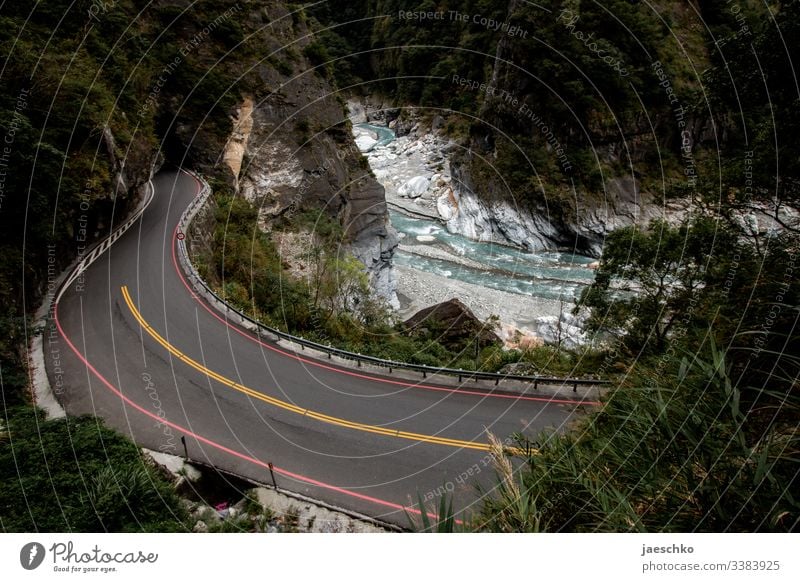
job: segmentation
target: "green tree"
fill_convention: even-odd
[[[323,323],[338,314],[351,314],[359,316],[362,306],[366,308],[370,293],[369,281],[363,264],[353,256],[345,253],[342,249],[332,252],[328,251],[331,247],[322,240],[318,240],[304,256],[311,262],[311,275],[308,281],[314,309],[323,314]]]
[[[720,221],[705,217],[697,217],[674,227],[661,220],[654,221],[645,229],[633,226],[617,230],[608,236],[595,280],[583,293],[576,309],[587,307],[592,309],[588,324],[591,330],[624,334],[629,348],[663,351],[667,339],[674,334],[684,335],[688,329],[709,318],[709,305],[704,300],[726,276],[736,249],[741,247],[735,235]]]

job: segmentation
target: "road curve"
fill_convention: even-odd
[[[53,328],[45,342],[48,376],[68,414],[93,414],[146,448],[183,455],[180,437],[186,438],[189,457],[260,482],[270,482],[268,463],[273,463],[279,487],[382,520],[407,527],[406,510],[414,512],[417,499],[442,488],[453,491],[458,510],[476,510],[476,485],[489,486],[493,480],[487,454],[486,428],[502,438],[519,431],[533,436],[545,427],[562,428],[576,406],[532,398],[501,396],[426,387],[311,360],[241,329],[221,317],[192,293],[176,262],[176,230],[181,214],[200,190],[196,179],[182,172],[162,172],[153,181],[153,199],[140,218],[81,275],[66,287],[53,307]]]

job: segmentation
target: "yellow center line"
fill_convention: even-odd
[[[158,334],[144,319],[134,304],[126,286],[122,286],[121,290],[128,307],[134,317],[143,329],[157,342],[161,345],[175,357],[191,367],[222,384],[247,395],[287,411],[312,418],[326,423],[359,431],[416,441],[455,447],[489,451],[491,447],[487,444],[402,431],[352,421],[328,415],[298,406],[267,395],[231,380],[211,370],[184,354]]]

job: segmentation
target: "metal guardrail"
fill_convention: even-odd
[[[154,196],[154,186],[151,178],[147,183],[147,192],[136,210],[122,225],[115,228],[105,237],[93,243],[77,258],[73,268],[59,286],[51,305],[57,305],[63,295],[70,286],[126,232],[141,216],[152,201]]]
[[[262,337],[274,336],[300,345],[302,350],[307,348],[325,352],[330,360],[334,355],[342,359],[356,362],[359,368],[365,363],[385,369],[391,374],[395,369],[411,370],[422,373],[423,378],[438,375],[458,377],[460,383],[465,378],[472,380],[493,380],[496,387],[502,379],[532,384],[534,390],[538,389],[539,385],[556,386],[573,386],[573,392],[577,392],[578,386],[598,386],[610,384],[610,381],[595,379],[561,378],[540,376],[516,375],[437,367],[393,361],[348,351],[302,338],[265,325],[235,308],[219,297],[199,275],[190,260],[185,240],[193,219],[206,202],[211,193],[210,187],[200,175],[190,171],[182,170],[192,176],[202,185],[201,191],[183,213],[179,222],[178,231],[184,235],[177,240],[179,262],[194,290],[210,304],[228,315],[229,319],[238,319],[239,324]]]

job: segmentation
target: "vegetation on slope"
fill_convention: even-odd
[[[352,351],[404,362],[433,365],[475,366],[467,343],[453,353],[436,341],[436,335],[410,337],[392,324],[390,312],[383,303],[372,297],[364,267],[342,246],[343,234],[341,226],[322,212],[301,212],[289,222],[275,227],[280,231],[309,233],[310,246],[291,261],[302,264],[302,274],[290,268],[276,247],[273,239],[259,228],[257,210],[241,197],[217,196],[212,264],[200,266],[200,274],[208,281],[215,282],[222,297],[268,325],[320,342]]]
[[[751,2],[741,2],[741,19],[723,2],[658,2],[660,19],[638,2],[543,2],[553,11],[547,18],[526,4],[484,0],[450,3],[362,0],[324,3],[294,16],[298,24],[309,15],[330,28],[303,51],[314,64],[359,52],[322,70],[342,87],[379,77],[378,90],[397,96],[398,102],[457,112],[451,128],[476,152],[497,156],[493,168],[471,167],[481,192],[510,193],[531,205],[547,203],[553,217],[572,211],[573,185],[584,195],[600,195],[611,177],[630,174],[661,195],[690,194],[705,207],[701,217],[676,229],[659,223],[644,231],[627,229],[610,236],[597,281],[583,299],[594,310],[592,326],[613,339],[609,352],[591,355],[591,369],[625,372],[604,406],[572,432],[521,444],[536,449],[516,475],[501,474],[500,496],[489,496],[476,526],[496,530],[792,530],[798,527],[798,502],[794,497],[798,456],[796,236],[761,237],[741,228],[734,211],[757,204],[797,204],[799,99],[791,65],[799,47],[782,41],[797,36],[800,2],[770,3],[775,19]],[[268,16],[218,19],[236,6],[233,1],[157,3],[141,14],[131,0],[119,0],[100,13],[89,0],[38,2],[35,8],[4,4],[0,40],[5,56],[0,121],[4,138],[0,216],[0,375],[5,413],[0,431],[0,469],[16,472],[3,478],[1,529],[135,530],[168,528],[179,510],[130,445],[87,419],[44,422],[27,407],[24,349],[29,311],[47,292],[51,276],[108,229],[134,203],[128,187],[142,182],[163,155],[174,162],[213,164],[230,129],[229,112],[241,89],[260,95],[259,67],[274,67],[286,75],[294,70],[291,54],[263,62],[247,33],[267,23]],[[365,295],[362,274],[350,259],[333,251],[340,237],[331,223],[308,257],[312,276],[290,277],[270,241],[255,228],[255,211],[239,200],[220,198],[217,267],[209,267],[227,296],[272,323],[353,349],[396,359],[470,367],[472,353],[454,361],[432,338],[403,339]],[[499,99],[452,85],[452,75],[492,83],[530,105],[553,130],[572,162],[567,170],[529,120]],[[473,23],[398,22],[398,10],[458,10],[527,28],[527,38],[507,39]],[[687,186],[681,134],[664,80],[687,111],[699,179]],[[630,73],[624,77],[603,66],[574,32],[591,30]],[[491,369],[515,358],[496,351],[480,354],[478,365]],[[24,496],[52,503],[64,502],[48,515],[29,512]],[[569,370],[588,358],[554,353]],[[77,508],[89,500],[100,510],[83,516]],[[564,9],[580,16],[574,28],[568,27]],[[39,472],[46,461],[53,479]],[[60,480],[72,487],[51,491]],[[635,298],[618,289],[629,284]],[[693,26],[701,16],[708,29]],[[663,79],[652,65],[663,64]]]
[[[3,436],[0,443],[0,532],[88,532],[185,531],[186,513],[169,482],[148,463],[134,444],[103,426],[100,419],[85,417],[45,420],[41,414],[28,407],[15,407],[3,421]]]
[[[539,450],[526,458],[519,474],[499,479],[499,494],[489,495],[473,526],[494,531],[634,531],[716,532],[795,531],[800,525],[800,500],[796,499],[797,463],[800,447],[797,420],[800,416],[798,393],[740,382],[730,369],[735,361],[708,340],[699,353],[676,352],[654,365],[637,365],[627,380],[610,394],[602,410],[592,415],[571,433],[521,443]],[[798,361],[784,355],[783,363],[797,369]]]
[[[398,106],[418,105],[429,114],[450,115],[445,127],[466,145],[469,153],[454,159],[455,165],[468,169],[470,187],[483,198],[502,197],[549,214],[553,223],[568,222],[585,209],[614,203],[614,177],[630,177],[657,201],[675,195],[709,199],[710,204],[730,195],[751,199],[796,200],[797,89],[791,64],[799,56],[796,44],[783,42],[796,32],[799,8],[797,2],[688,2],[676,0],[656,2],[553,0],[538,3],[477,0],[466,2],[363,0],[356,2],[327,2],[308,10],[327,30],[341,83],[368,94],[384,94]],[[523,34],[509,35],[482,24],[484,18],[518,27]],[[442,18],[420,20],[400,16],[404,11],[438,12]],[[778,178],[774,172],[776,159],[782,169]],[[465,21],[451,14],[470,15]]]
[[[234,56],[225,54],[244,39],[237,1],[221,0],[188,3],[154,2],[143,11],[133,0],[106,2],[50,0],[36,4],[4,3],[0,15],[0,45],[4,57],[0,77],[3,89],[0,99],[0,379],[2,402],[0,449],[0,531],[95,531],[170,530],[181,527],[180,510],[162,478],[144,466],[135,446],[88,418],[46,422],[31,408],[27,364],[27,343],[33,333],[30,317],[33,310],[53,292],[58,273],[121,220],[135,203],[136,189],[165,161],[200,165],[216,158],[230,131],[229,110],[242,90],[254,89],[254,73],[241,77],[257,59],[250,43],[239,47]]]

